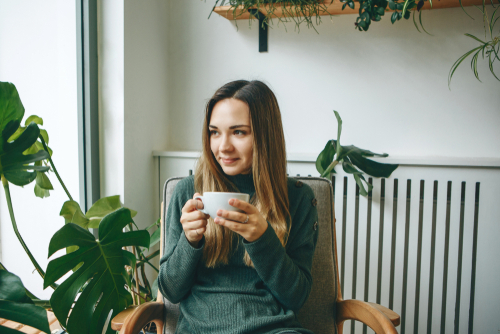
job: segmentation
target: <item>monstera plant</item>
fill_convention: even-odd
[[[360,190],[360,194],[365,196],[372,190],[373,186],[367,182],[363,175],[363,172],[374,177],[389,177],[391,174],[399,165],[395,164],[388,164],[380,163],[367,158],[370,157],[387,157],[389,154],[379,154],[363,149],[351,145],[347,146],[340,145],[340,139],[342,128],[342,121],[338,112],[334,111],[338,123],[337,140],[329,140],[323,150],[319,155],[316,162],[316,167],[318,171],[323,177],[327,176],[331,173],[335,173],[335,167],[340,163],[345,173],[352,174]],[[365,188],[364,183],[368,188],[368,192]]]
[[[20,279],[0,264],[0,317],[22,323],[50,333],[45,309],[52,310],[63,327],[71,334],[115,333],[110,326],[110,317],[133,303],[154,299],[154,288],[149,286],[143,269],[146,264],[158,270],[150,261],[158,252],[146,256],[143,251],[159,242],[159,229],[150,237],[148,230],[159,225],[158,220],[145,230],[139,229],[132,219],[137,212],[123,207],[118,196],[103,197],[84,214],[78,203],[74,201],[59,175],[51,157],[52,151],[47,145],[49,138],[47,132],[40,128],[44,121],[39,116],[29,116],[21,127],[25,111],[16,88],[12,83],[0,82],[0,172],[14,232],[36,270],[44,280],[44,288],[50,287],[55,290],[49,301],[40,300],[24,288]],[[64,219],[65,224],[50,240],[48,256],[52,257],[57,250],[66,249],[67,254],[51,260],[45,272],[38,263],[21,236],[15,219],[9,185],[24,186],[35,181],[35,195],[41,198],[47,197],[53,187],[47,175],[49,171],[54,172],[69,199],[63,204],[60,214]],[[16,330],[0,326],[0,333],[21,333]],[[97,238],[90,232],[90,228],[99,229]],[[70,276],[60,283],[55,283],[71,271]],[[139,267],[142,271],[142,285],[138,276]]]

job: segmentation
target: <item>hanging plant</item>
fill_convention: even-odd
[[[315,29],[314,23],[318,26],[321,22],[321,16],[328,15],[328,6],[332,4],[334,0],[216,0],[214,7],[228,5],[232,6],[232,14],[235,19],[240,16],[258,7],[265,6],[265,11],[262,13],[265,17],[263,23],[269,25],[271,18],[275,17],[281,22],[295,22],[297,27],[304,23],[310,28]],[[397,0],[359,0],[359,15],[354,22],[355,28],[361,31],[367,31],[372,21],[377,22],[381,20],[386,11],[390,9],[394,11],[391,17],[391,22],[394,23],[402,18],[409,19],[413,9],[419,11],[424,5],[425,0],[419,0],[418,3],[414,0],[401,1]],[[342,10],[346,8],[355,9],[355,4],[354,0],[339,0],[343,3]],[[279,9],[280,15],[275,15]],[[414,22],[418,29],[417,24],[414,17]],[[432,1],[428,0],[432,5]],[[421,24],[421,16],[419,20]]]

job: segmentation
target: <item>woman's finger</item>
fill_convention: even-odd
[[[247,219],[250,216],[245,213],[242,213],[238,212],[223,210],[218,210],[217,215],[224,218],[237,222],[243,223],[247,223],[251,220]]]
[[[203,209],[203,204],[201,201],[192,199],[190,200],[188,200],[182,209],[183,214],[184,213],[188,213],[198,209]]]
[[[248,214],[256,213],[258,212],[257,208],[249,203],[236,199],[230,199],[229,202],[230,205],[243,211]]]
[[[196,210],[195,211],[184,213],[182,215],[180,219],[181,224],[184,224],[191,221],[200,220],[204,219],[205,220],[209,218],[210,216],[200,211]]]
[[[214,222],[219,225],[224,226],[237,233],[240,233],[243,227],[241,223],[229,220],[222,218],[218,217],[214,219]]]
[[[201,228],[206,228],[207,224],[207,220],[197,220],[195,221],[190,221],[184,224],[183,225],[183,229],[186,230],[193,230]]]

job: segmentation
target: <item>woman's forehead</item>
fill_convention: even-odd
[[[232,99],[225,99],[218,102],[214,107],[212,111],[210,120],[209,124],[212,126],[221,127],[230,127],[236,125],[250,125],[250,114],[248,105],[244,102],[236,99],[230,98]]]

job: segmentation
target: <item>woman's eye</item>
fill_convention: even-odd
[[[234,133],[236,135],[245,135],[245,132],[241,130],[235,130]]]
[[[210,133],[211,136],[214,135],[218,134],[218,132],[214,130],[211,130]]]

